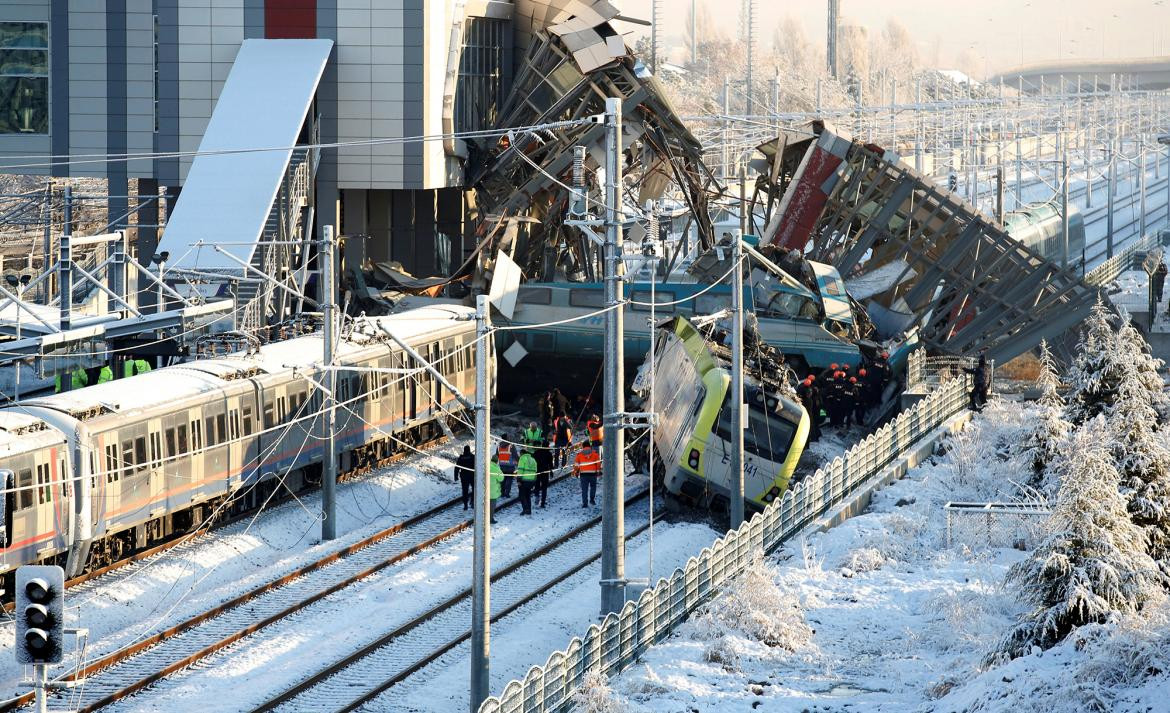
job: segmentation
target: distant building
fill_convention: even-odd
[[[126,186],[133,179],[140,193],[157,194],[162,186],[170,202],[180,194],[217,100],[245,38],[325,38],[335,41],[300,139],[347,143],[480,129],[491,125],[511,82],[513,56],[535,29],[567,18],[568,0],[179,0],[3,0],[0,13],[0,171],[55,176],[96,176],[110,179],[110,218],[127,213]],[[471,249],[468,216],[473,207],[464,187],[467,146],[460,141],[353,145],[323,151],[316,174],[315,225],[336,224],[345,235],[369,235],[364,252],[372,260],[397,260],[417,275],[439,274],[454,268]],[[107,155],[170,154],[142,160],[106,161]],[[140,248],[148,260],[153,238],[144,230]]]

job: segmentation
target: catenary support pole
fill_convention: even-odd
[[[336,498],[337,458],[335,450],[336,388],[335,369],[327,368],[322,375],[324,396],[328,401],[325,411],[325,433],[324,464],[322,482],[322,540],[332,540],[336,538]],[[323,364],[330,368],[334,364],[335,332],[334,252],[335,248],[333,225],[324,225],[322,229],[319,251],[322,290],[320,295],[324,317],[323,342]]]
[[[72,189],[67,185],[64,189],[64,222],[62,236],[59,243],[58,268],[59,312],[59,327],[62,332],[71,329],[72,295],[72,260],[71,249],[72,227]],[[62,379],[62,390],[65,390],[65,383],[68,379]]]
[[[1138,238],[1145,238],[1147,227],[1146,202],[1146,153],[1144,145],[1139,141],[1137,142],[1138,148],[1139,212],[1139,222],[1140,228]]]
[[[742,291],[743,272],[741,267],[743,238],[747,207],[746,196],[746,166],[740,165],[741,232],[733,244],[731,277],[732,317],[732,380],[730,397],[732,406],[732,429],[729,508],[731,529],[737,529],[744,521],[744,485],[743,430],[744,426],[743,387],[743,314]]]
[[[490,403],[491,395],[489,367],[491,351],[491,329],[489,297],[480,294],[477,298],[476,329],[476,384],[475,429],[474,440],[475,468],[473,492],[474,505],[473,565],[470,691],[470,712],[475,713],[490,694],[490,523],[491,517],[488,474],[489,462]]]
[[[604,264],[606,306],[610,308],[605,315],[604,402],[606,412],[604,420],[603,483],[601,615],[619,611],[625,602],[624,543],[624,434],[623,430],[624,394],[624,336],[623,311],[620,307],[624,297],[619,269],[622,261],[622,227],[620,214],[622,202],[622,99],[610,97],[606,101],[605,123],[606,133],[606,193]]]
[[[1067,155],[1061,159],[1061,229],[1062,233],[1061,252],[1061,267],[1067,270],[1069,259],[1069,169]]]

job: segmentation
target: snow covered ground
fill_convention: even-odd
[[[987,669],[983,661],[1022,610],[1013,593],[1002,585],[1004,573],[1025,554],[1014,549],[986,549],[973,542],[947,548],[943,504],[948,501],[987,501],[1013,496],[1018,472],[995,454],[1018,436],[1016,426],[1029,418],[1033,407],[995,402],[967,430],[949,442],[950,449],[876,495],[870,510],[834,529],[796,539],[763,562],[625,673],[589,692],[581,710],[671,713],[718,711],[1061,711],[1170,711],[1170,608],[1164,600],[1136,618],[1084,629],[1055,648]]]

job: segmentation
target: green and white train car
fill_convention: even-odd
[[[662,462],[664,484],[671,494],[699,506],[727,506],[730,490],[732,412],[730,398],[731,374],[727,364],[713,352],[711,344],[684,317],[677,317],[659,326],[656,343],[655,408],[659,415],[653,443]],[[785,493],[806,444],[811,420],[802,405],[779,394],[750,373],[744,373],[745,400],[748,404],[747,423],[744,433],[744,489],[746,506],[759,510]],[[648,368],[644,366],[633,388],[643,393],[648,383]]]

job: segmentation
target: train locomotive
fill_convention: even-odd
[[[277,489],[296,491],[319,484],[325,434],[322,413],[322,337],[320,332],[217,358],[198,360],[74,391],[38,398],[0,408],[0,471],[4,476],[4,511],[0,571],[7,578],[18,565],[40,563],[61,564],[72,578],[199,526],[209,516],[247,511],[263,503]],[[453,419],[463,408],[453,395],[387,336],[392,333],[437,367],[449,383],[471,399],[475,392],[475,310],[457,305],[417,309],[393,316],[356,319],[336,348],[336,445],[341,473],[377,463],[406,444],[422,442],[438,433],[438,419]]]
[[[658,325],[656,346],[655,409],[659,415],[652,445],[661,459],[665,487],[674,497],[701,506],[727,506],[730,490],[732,411],[730,397],[731,374],[726,347],[700,333],[693,324],[681,316]],[[747,507],[760,510],[782,495],[788,486],[807,441],[811,424],[808,413],[784,384],[788,368],[766,344],[755,343],[746,348],[744,390],[747,409],[744,437],[744,496]],[[646,402],[649,389],[648,364],[643,366],[633,386]]]

